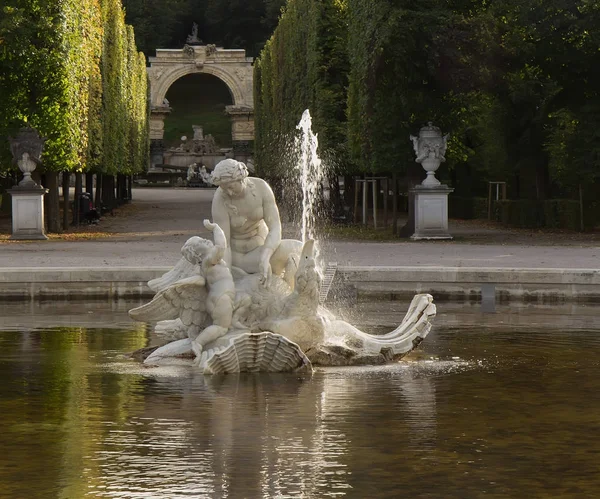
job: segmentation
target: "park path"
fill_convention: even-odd
[[[74,240],[64,239],[60,240],[19,242],[7,241],[0,242],[0,267],[10,268],[63,267],[163,267],[172,265],[179,259],[181,246],[190,235],[208,235],[202,224],[203,218],[209,218],[213,189],[157,188],[138,188],[133,191],[133,202],[116,210],[114,216],[107,215],[93,229],[106,234],[106,237]],[[567,268],[596,269],[600,267],[600,233],[584,234],[510,230],[484,223],[450,220],[450,233],[456,237],[455,241],[425,241],[417,242],[406,240],[387,242],[338,240],[323,242],[322,249],[325,261],[336,261],[341,265],[408,266],[419,267],[442,266],[450,267],[551,268]],[[284,227],[287,237],[293,237],[294,227]],[[6,226],[0,229],[6,233]]]

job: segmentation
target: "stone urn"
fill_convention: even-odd
[[[14,137],[9,137],[10,146],[13,157],[24,176],[17,186],[20,188],[39,188],[40,186],[32,179],[31,174],[36,168],[42,153],[45,140],[39,136],[36,130],[27,127],[21,129]]]
[[[12,232],[11,239],[24,239],[28,240],[47,239],[44,229],[44,206],[43,199],[47,191],[32,179],[31,174],[40,162],[45,140],[33,128],[22,128],[15,136],[9,138],[10,146],[13,157],[24,177],[17,185],[7,191],[12,196]]]
[[[448,134],[443,136],[440,128],[433,125],[431,121],[428,125],[421,128],[418,137],[411,135],[410,138],[412,140],[414,149],[416,156],[416,162],[421,164],[426,172],[427,176],[421,185],[427,187],[437,187],[441,185],[435,174],[441,163],[446,160],[444,156],[447,148],[447,144]]]

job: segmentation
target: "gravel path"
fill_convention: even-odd
[[[138,188],[133,191],[134,202],[116,210],[114,216],[106,215],[98,225],[80,229],[78,236],[63,235],[61,239],[21,242],[0,240],[0,267],[97,267],[116,266],[139,267],[168,267],[178,260],[180,248],[188,237],[208,233],[202,225],[202,220],[209,217],[213,189],[155,188]],[[508,230],[488,223],[450,220],[450,232],[456,239],[452,241],[417,242],[402,240],[387,242],[338,240],[323,242],[322,250],[325,261],[337,261],[340,265],[481,267],[524,268],[578,268],[595,269],[600,267],[600,233],[582,234],[566,232],[543,232],[523,230]],[[0,234],[10,233],[10,220],[0,220]],[[84,239],[86,231],[100,232],[103,237],[91,234],[89,239]],[[285,226],[286,235],[292,238],[294,228]]]

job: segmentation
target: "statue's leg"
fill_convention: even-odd
[[[288,262],[288,258],[290,254],[294,254],[301,255],[303,245],[300,240],[285,239],[281,241],[279,246],[272,256],[270,262],[273,274],[280,276],[282,274]]]
[[[248,313],[252,304],[252,300],[249,294],[244,294],[240,296],[236,296],[235,309],[232,319],[232,327],[240,329],[245,329],[247,326],[243,324],[243,321],[247,319]]]
[[[231,325],[233,314],[233,300],[228,292],[219,298],[215,303],[211,313],[213,324],[205,329],[195,338],[193,348],[198,357],[198,351],[201,352],[203,347],[207,344],[226,334]]]
[[[192,343],[192,348],[197,357],[199,357],[202,351],[204,346],[209,343],[226,334],[228,330],[228,328],[216,325],[211,325],[204,329],[196,338]]]
[[[280,276],[283,272],[287,263],[290,254],[295,254],[300,255],[302,250],[303,245],[301,241],[289,239],[284,239],[273,254],[270,260],[271,268],[274,275]],[[262,246],[246,253],[242,253],[232,250],[232,265],[238,267],[251,274],[259,272],[259,268]]]
[[[259,271],[260,256],[262,247],[259,247],[252,250],[247,253],[243,253],[232,250],[231,252],[232,258],[232,265],[241,269],[247,273],[251,274],[258,273]]]

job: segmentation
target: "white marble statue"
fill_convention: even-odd
[[[199,171],[199,175],[204,183],[208,186],[213,186],[211,175],[208,173],[205,165],[202,165]]]
[[[218,164],[213,172],[213,181],[217,186],[212,207],[213,223],[205,219],[204,226],[213,233],[214,243],[199,237],[191,237],[182,248],[182,258],[172,270],[148,284],[157,293],[151,302],[129,312],[134,320],[158,323],[155,330],[172,340],[150,354],[145,361],[148,365],[194,361],[206,374],[247,371],[285,371],[310,368],[311,363],[321,365],[379,364],[397,359],[409,352],[428,334],[435,311],[431,295],[416,295],[400,327],[386,335],[376,336],[365,334],[346,322],[337,319],[319,304],[319,294],[322,278],[315,264],[314,241],[282,240],[279,214],[272,190],[263,179],[249,177],[244,164],[229,158]]]
[[[288,258],[293,254],[299,255],[303,244],[296,240],[282,240],[282,233],[280,217],[274,195],[269,185],[262,179],[249,176],[245,164],[232,159],[226,159],[217,164],[212,173],[212,182],[219,187],[215,193],[212,205],[212,220],[223,229],[229,244],[225,257],[228,263],[248,273],[260,273],[266,281],[270,274],[281,275],[288,263]]]

